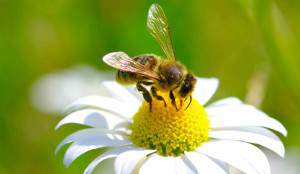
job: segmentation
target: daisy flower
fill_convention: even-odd
[[[230,173],[230,168],[233,167],[247,174],[270,174],[270,167],[266,156],[256,145],[268,148],[283,158],[285,150],[283,144],[271,129],[285,136],[287,132],[282,124],[256,108],[246,104],[234,97],[227,98],[205,105],[215,92],[218,86],[218,80],[214,78],[198,78],[191,103],[187,110],[181,109],[177,111],[166,96],[167,107],[162,101],[153,99],[152,112],[149,111],[149,104],[141,99],[135,92],[112,81],[107,81],[100,84],[110,92],[105,96],[90,96],[79,99],[68,106],[66,110],[67,116],[58,123],[56,129],[67,124],[81,124],[90,127],[77,131],[66,138],[57,146],[56,153],[65,145],[71,143],[64,154],[64,164],[68,166],[81,155],[93,149],[103,148],[104,152],[95,159],[86,167],[84,174],[92,174],[96,166],[108,159],[113,159],[112,170],[118,174],[129,174],[133,173],[148,174],[171,174],[175,173],[186,174],[194,173],[223,174]],[[187,100],[184,105],[188,104]]]

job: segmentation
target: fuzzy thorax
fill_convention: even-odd
[[[150,112],[148,102],[143,102],[137,113],[133,116],[133,123],[131,126],[132,133],[130,136],[131,141],[137,146],[149,149],[153,149],[157,150],[157,153],[163,156],[178,156],[182,154],[186,151],[192,151],[201,145],[201,143],[208,140],[209,121],[203,106],[193,99],[189,107],[185,110],[189,100],[186,100],[181,108],[179,101],[176,105],[180,108],[178,112],[169,100],[167,95],[164,95],[167,103],[167,107],[165,107],[163,102],[154,99],[152,105],[152,111]]]

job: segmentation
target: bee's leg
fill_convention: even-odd
[[[180,99],[180,107],[184,106],[183,105],[183,99]]]
[[[178,112],[178,109],[176,103],[175,97],[173,91],[171,90],[170,89],[169,96],[171,100],[172,105],[175,107]]]
[[[158,100],[162,100],[164,103],[165,108],[167,106],[166,102],[163,97],[157,94],[157,89],[156,88],[152,86],[151,88],[151,92],[152,96]]]
[[[148,86],[152,85],[153,83],[154,82],[146,81],[141,81],[141,84]]]
[[[181,98],[180,99],[180,106],[182,109],[183,103],[187,101],[188,97],[183,98],[185,99]],[[181,97],[182,97],[182,96],[181,95]],[[187,108],[186,107],[186,109],[187,109]]]
[[[136,85],[138,91],[142,93],[143,97],[145,100],[145,101],[149,103],[149,109],[151,113],[152,110],[152,98],[148,90],[143,86],[142,86],[141,82],[138,82]]]
[[[190,105],[192,101],[192,96],[190,94],[189,99],[190,100],[186,108],[184,109],[187,110]]]

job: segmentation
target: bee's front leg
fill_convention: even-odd
[[[145,100],[145,101],[149,103],[149,109],[151,113],[152,110],[152,98],[148,90],[143,86],[142,87],[142,82],[138,82],[136,85],[138,91],[142,93],[143,97]]]
[[[163,97],[157,94],[157,89],[156,88],[152,86],[151,88],[151,92],[152,96],[158,100],[160,100],[164,102],[164,106],[166,107],[167,106],[166,102]]]
[[[192,96],[190,94],[189,98],[189,102],[185,109],[186,111],[190,105],[192,101]],[[186,97],[185,101],[187,99]]]
[[[196,78],[191,74],[187,74],[179,90],[179,93],[182,98],[184,98],[185,103],[188,98],[189,98],[190,101],[189,102],[185,109],[186,110],[190,105],[192,101],[192,93],[194,89],[196,82]],[[182,107],[182,103],[183,103],[181,99],[181,105]]]
[[[182,109],[183,103],[183,101],[187,101],[185,100],[187,99],[183,100],[181,97],[180,99],[180,106]]]
[[[178,112],[177,104],[176,106],[176,100],[174,94],[172,90],[171,91],[170,89],[169,96],[171,100],[172,105],[175,107]]]

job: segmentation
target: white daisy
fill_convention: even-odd
[[[274,130],[286,136],[287,132],[282,124],[254,107],[243,103],[239,99],[232,97],[224,99],[203,107],[216,91],[218,84],[218,80],[214,78],[198,78],[196,87],[193,93],[193,100],[187,111],[183,109],[177,112],[167,100],[167,107],[160,101],[154,100],[152,112],[149,112],[149,106],[133,93],[115,82],[105,82],[101,84],[108,89],[111,97],[97,96],[90,96],[79,99],[67,107],[67,116],[57,124],[56,130],[66,124],[75,123],[90,126],[90,128],[77,131],[66,138],[57,147],[56,152],[60,150],[62,146],[71,143],[64,155],[64,162],[67,167],[81,155],[93,149],[102,148],[107,150],[89,164],[83,174],[91,174],[97,165],[107,159],[114,159],[114,172],[118,174],[129,174],[133,173],[148,174],[171,174],[175,173],[186,174],[194,173],[221,174],[230,173],[229,168],[233,167],[245,173],[252,174],[270,174],[270,166],[264,153],[253,144],[265,147],[283,157],[285,149],[282,142],[270,129]]]

